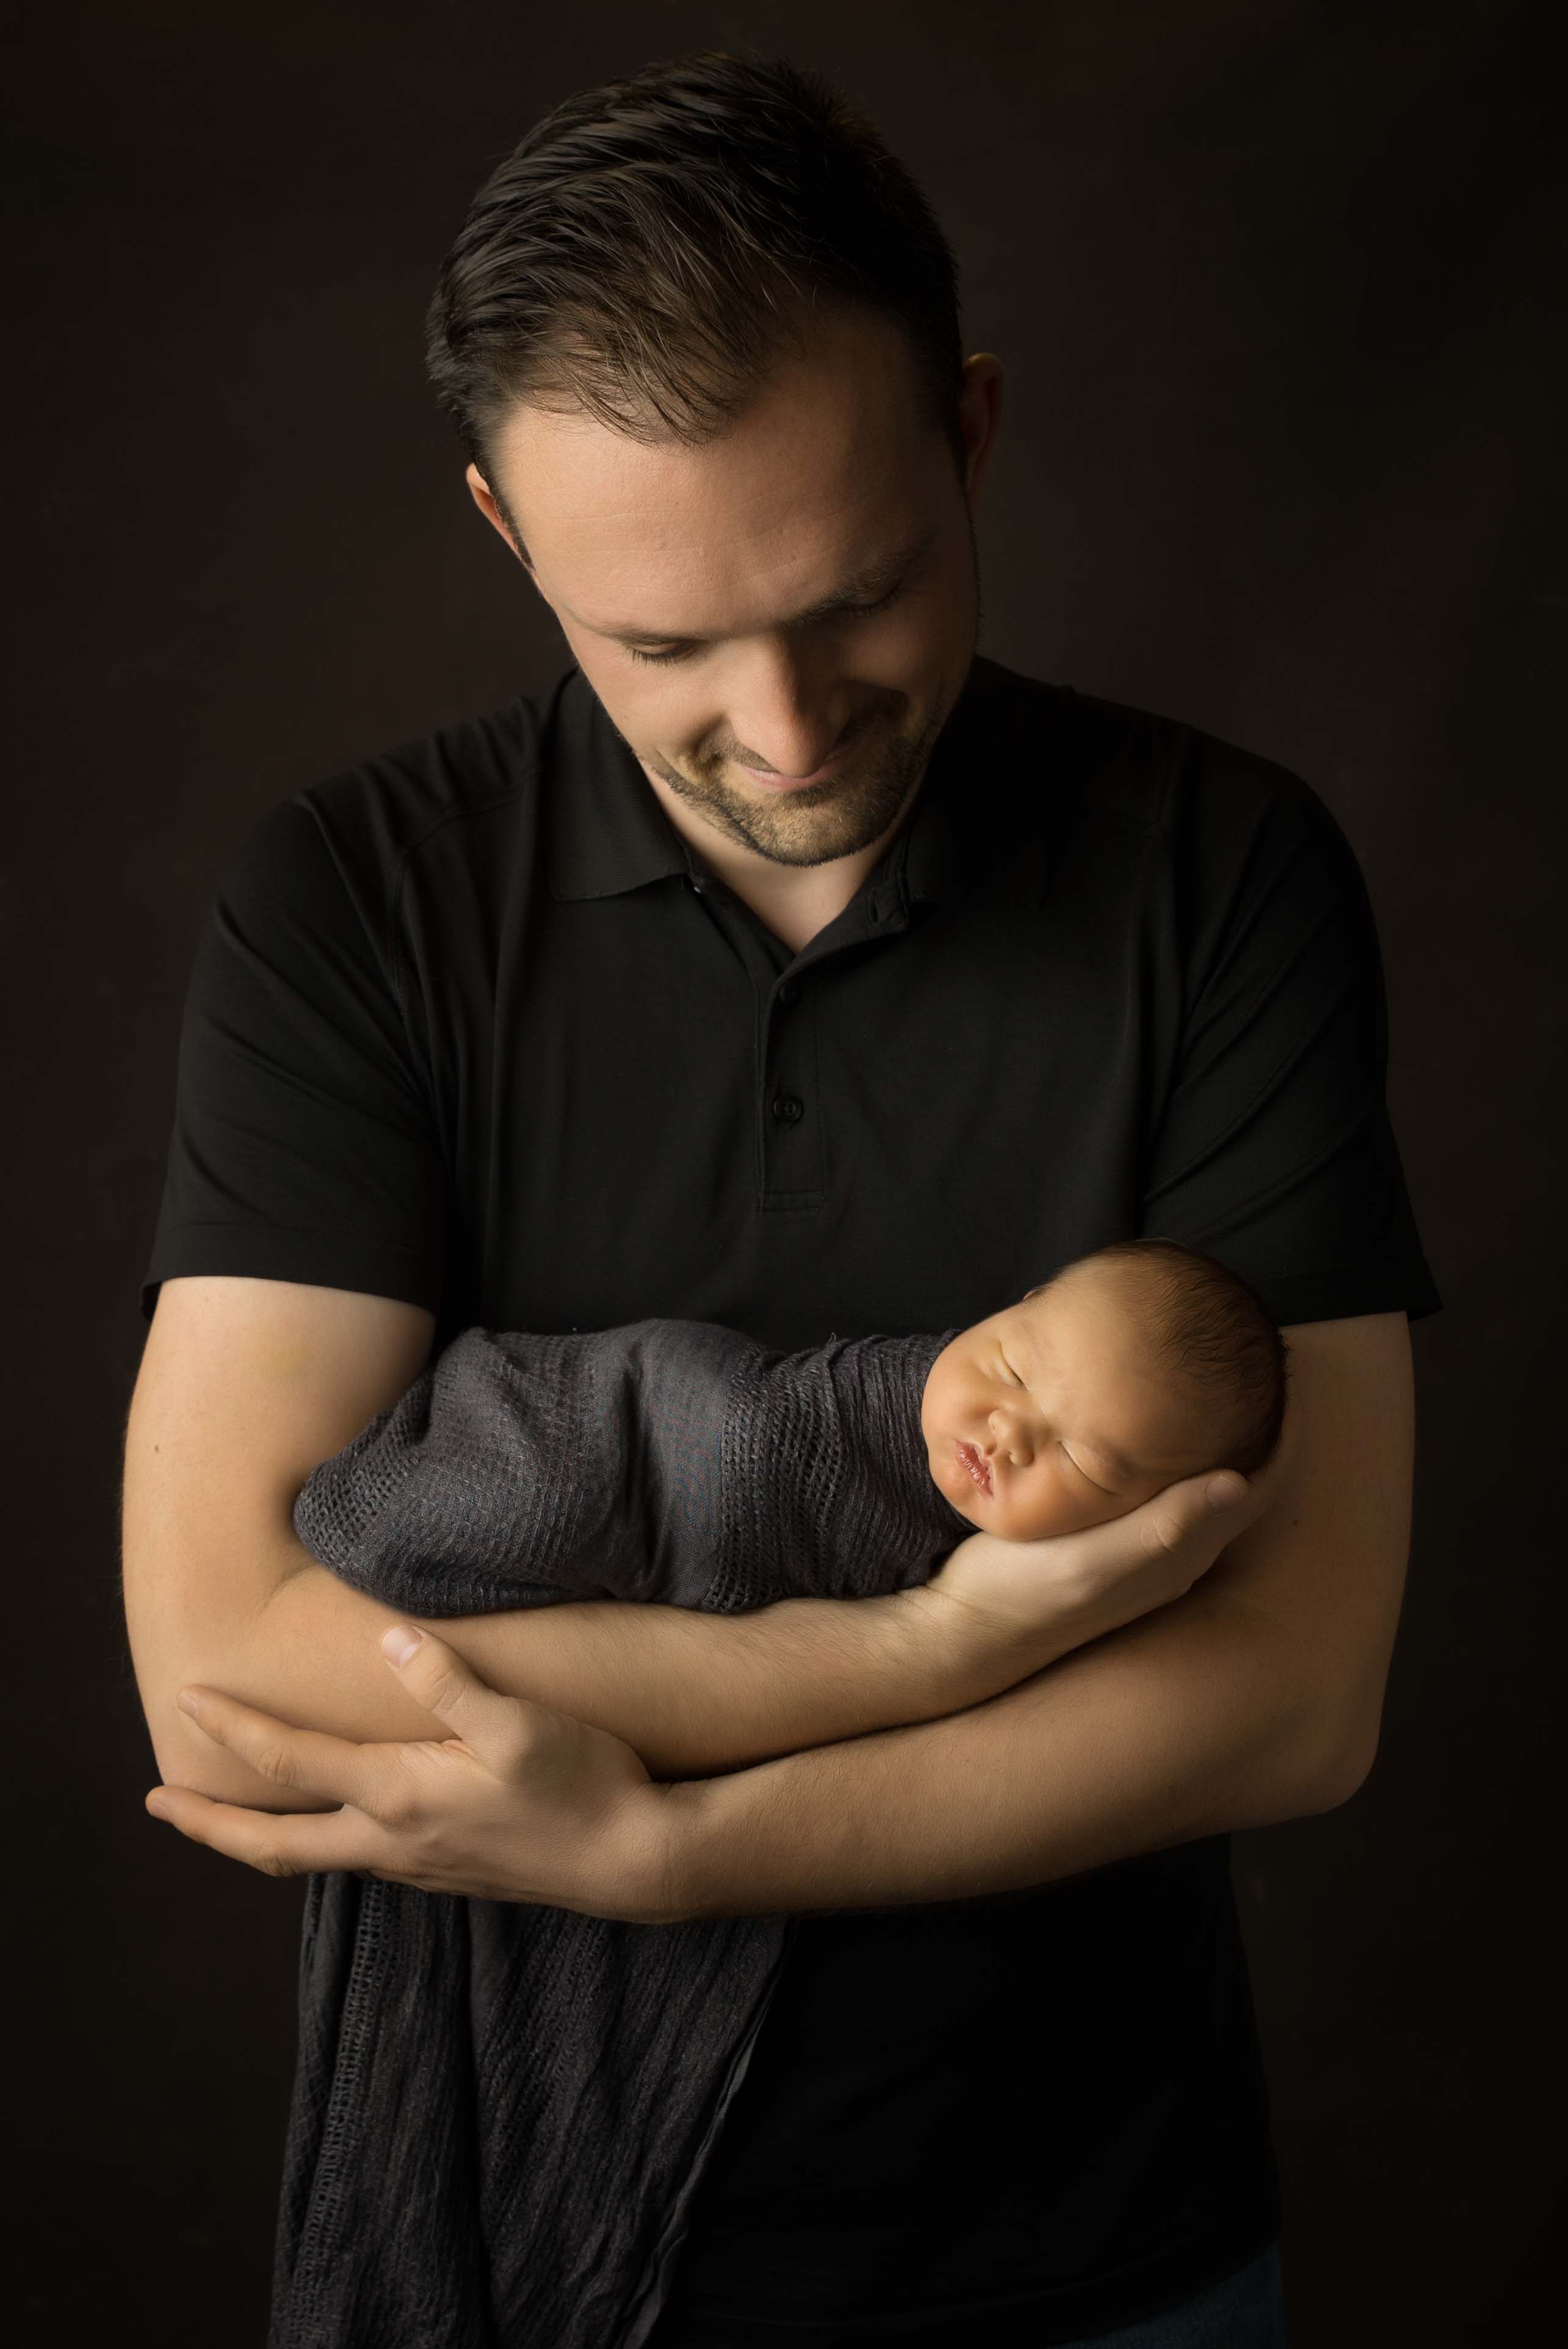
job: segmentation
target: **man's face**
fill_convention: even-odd
[[[951,448],[927,415],[903,331],[871,313],[838,311],[818,321],[807,357],[779,361],[728,432],[699,448],[639,444],[585,418],[518,407],[497,449],[498,485],[533,577],[605,711],[650,775],[727,839],[776,864],[808,867],[853,854],[885,833],[913,797],[938,733],[962,688],[975,650],[979,605],[971,511],[995,429],[1000,368],[988,356],[968,361],[964,388],[968,481],[961,482]],[[480,507],[505,531],[481,476],[470,466],[469,481]]]

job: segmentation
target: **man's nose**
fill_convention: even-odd
[[[731,755],[736,763],[760,772],[799,779],[813,774],[831,758],[850,728],[842,701],[808,659],[787,647],[758,647],[751,653],[743,686],[730,696],[727,717],[736,747]]]

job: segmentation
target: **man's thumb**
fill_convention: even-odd
[[[382,1635],[381,1651],[419,1703],[442,1723],[472,1744],[491,1721],[503,1699],[443,1639],[408,1623],[397,1623]]]
[[[1175,1557],[1192,1541],[1202,1542],[1213,1519],[1237,1511],[1251,1488],[1238,1472],[1223,1471],[1203,1477],[1188,1478],[1166,1488],[1143,1506],[1141,1534],[1144,1549],[1153,1555],[1161,1549]]]
[[[383,1653],[417,1702],[498,1776],[510,1777],[537,1758],[541,1741],[557,1734],[562,1716],[528,1698],[511,1696],[486,1681],[455,1649],[434,1633],[406,1622],[391,1626],[380,1640]]]

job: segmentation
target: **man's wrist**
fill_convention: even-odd
[[[1028,1624],[995,1613],[934,1582],[913,1587],[903,1593],[928,1648],[932,1669],[952,1693],[950,1712],[983,1701],[1032,1676],[1078,1643],[1078,1634],[1065,1628],[1063,1619]]]
[[[753,1665],[762,1661],[792,1692],[787,1708],[793,1730],[748,1758],[758,1761],[961,1711],[1029,1676],[1045,1660],[1037,1636],[1013,1631],[945,1601],[924,1585],[860,1599],[785,1600],[733,1619],[735,1631],[749,1644]]]
[[[636,1921],[653,1925],[673,1925],[787,1910],[790,1901],[762,1894],[735,1865],[735,1848],[753,1847],[755,1781],[764,1774],[777,1775],[816,1759],[815,1753],[788,1756],[710,1780],[672,1782],[654,1788],[660,1801],[645,1824],[645,1839],[638,1876],[642,1911]],[[774,1832],[782,1822],[774,1817],[769,1827]]]
[[[689,1922],[695,1913],[689,1905],[695,1872],[692,1862],[703,1804],[710,1782],[701,1781],[650,1782],[646,1801],[638,1807],[631,1875],[636,1915],[629,1920],[654,1926]]]

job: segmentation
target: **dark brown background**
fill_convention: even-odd
[[[1236,1841],[1285,2184],[1284,2264],[1295,2349],[1522,2342],[1561,2302],[1546,2236],[1558,2166],[1551,1893],[1559,1875],[1562,1268],[1551,1176],[1561,1112],[1562,773],[1554,661],[1564,618],[1553,299],[1562,269],[1545,7],[1262,3],[668,6],[74,4],[36,12],[14,49],[6,496],[17,754],[6,798],[12,1144],[11,1630],[22,1713],[10,1850],[11,1946],[25,1955],[7,2063],[36,2203],[15,2240],[5,2295],[31,2339],[96,2342],[155,2312],[165,2336],[261,2343],[290,2066],[299,1891],[214,1857],[143,1815],[155,1771],[124,1643],[115,1533],[120,1431],[143,1336],[136,1299],[160,1186],[181,989],[217,860],[252,813],[354,758],[546,683],[565,658],[552,623],[471,505],[418,363],[422,306],[472,191],[531,119],[569,92],[700,44],[779,47],[837,73],[923,179],[964,263],[967,342],[1006,358],[1010,408],[981,523],[988,652],[1022,669],[1191,720],[1305,773],[1344,823],[1367,873],[1388,968],[1394,1120],[1446,1312],[1416,1331],[1421,1414],[1414,1567],[1375,1775],[1348,1807]]]

